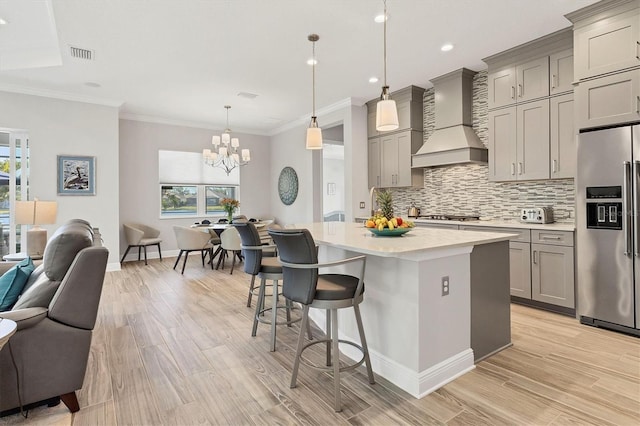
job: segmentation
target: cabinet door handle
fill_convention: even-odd
[[[558,169],[557,166],[558,162],[555,158],[553,161],[552,169],[554,174],[555,173],[559,170]]]
[[[554,240],[558,241],[562,239],[561,238],[560,236],[541,236],[541,239],[544,240]]]
[[[554,74],[552,74],[552,88],[553,90],[556,86],[556,75]]]
[[[537,261],[537,250],[534,250],[533,253],[533,263],[535,264],[539,263]]]
[[[636,105],[636,113],[639,114],[640,112],[640,96],[637,96]]]
[[[518,84],[518,96],[521,97],[522,97],[523,93],[523,88],[522,84]]]
[[[636,44],[636,57],[639,61],[640,59],[640,41],[637,41]]]
[[[511,175],[515,175],[515,163],[511,163]]]
[[[522,175],[523,173],[523,164],[522,162],[518,162],[518,175]]]
[[[511,86],[511,99],[515,99],[515,86]]]

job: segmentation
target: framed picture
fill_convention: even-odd
[[[95,195],[95,165],[96,161],[95,157],[77,156],[70,156],[58,155],[58,195]]]

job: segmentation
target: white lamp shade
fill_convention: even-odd
[[[230,134],[225,132],[225,133],[222,134],[222,143],[226,145],[228,145],[230,142]]]
[[[306,142],[306,148],[315,150],[316,149],[322,149],[322,135],[321,128],[317,127],[307,127]]]
[[[240,162],[239,159],[239,155],[236,153],[234,153],[230,156],[233,158],[234,162],[238,163]]]
[[[391,99],[377,101],[379,102],[377,103],[376,124],[376,130],[381,131],[389,131],[397,129],[399,127],[399,123],[396,105],[395,101]]]
[[[209,158],[213,161],[217,160],[218,156],[219,155],[215,152],[211,152]]]
[[[211,150],[209,149],[203,149],[203,157],[207,158],[210,157],[211,153]]]
[[[220,136],[216,135],[212,136],[212,143],[215,147],[216,146],[220,145],[220,140],[221,142]]]
[[[239,146],[239,139],[237,138],[232,138],[231,141],[231,146],[235,148],[238,148]]]
[[[225,157],[223,156],[227,156],[227,148],[225,147],[220,147],[219,150],[219,155]]]
[[[248,149],[243,149],[241,150],[242,160],[246,162],[250,161],[250,150]]]
[[[45,224],[52,224],[56,222],[57,208],[57,202],[53,201],[43,201],[36,200],[32,201],[16,201],[16,224],[23,224],[38,225]]]

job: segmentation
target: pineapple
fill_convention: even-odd
[[[394,216],[392,201],[392,195],[390,191],[386,190],[382,190],[377,193],[377,202],[382,212],[382,215],[390,221]]]

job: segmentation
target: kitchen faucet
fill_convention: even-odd
[[[370,198],[371,216],[372,218],[375,214],[374,201],[374,193],[378,193],[374,185],[370,189]]]

